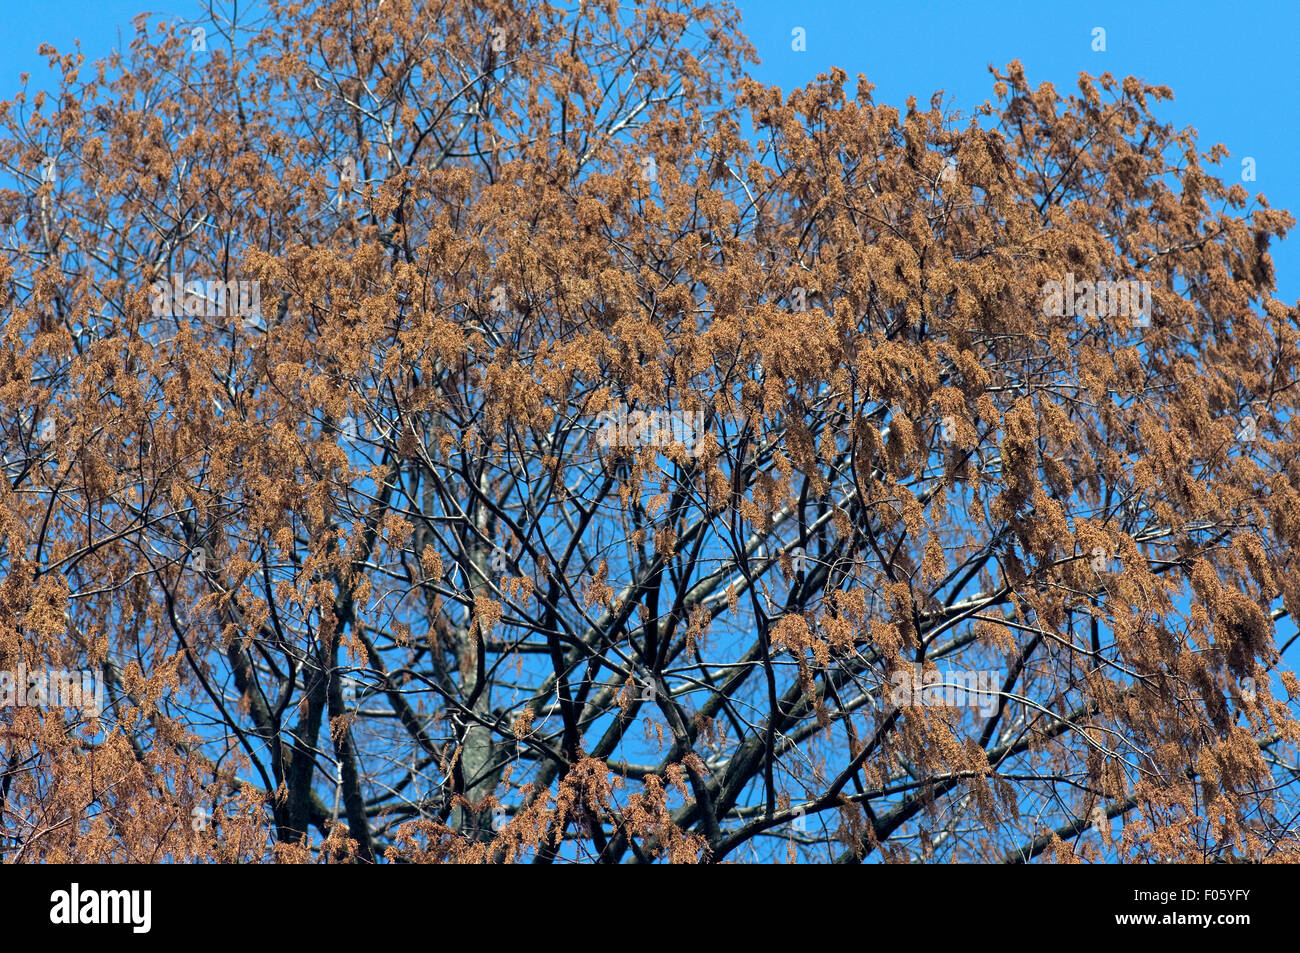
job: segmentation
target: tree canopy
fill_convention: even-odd
[[[273,0],[255,23],[218,10],[219,30],[138,19],[130,50],[101,64],[46,48],[60,88],[0,102],[0,449],[0,669],[88,671],[103,682],[103,710],[16,703],[0,709],[0,857],[7,861],[728,862],[738,861],[1296,860],[1296,694],[1277,623],[1300,610],[1300,329],[1296,307],[1277,300],[1269,247],[1295,220],[1217,174],[1228,153],[1158,119],[1171,90],[1134,78],[1080,75],[1075,93],[1030,83],[1018,61],[991,71],[992,98],[966,114],[910,99],[900,112],[837,69],[790,93],[758,83],[736,10],[714,2],[591,3],[389,0]]]

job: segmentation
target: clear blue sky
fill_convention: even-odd
[[[953,107],[965,111],[993,96],[988,67],[1021,59],[1031,85],[1050,80],[1064,95],[1074,91],[1078,73],[1132,75],[1172,88],[1176,100],[1157,105],[1157,115],[1169,123],[1197,128],[1202,151],[1221,141],[1231,153],[1220,174],[1230,182],[1239,181],[1242,157],[1256,159],[1257,181],[1242,183],[1252,195],[1263,192],[1273,206],[1300,214],[1300,116],[1296,104],[1300,90],[1300,0],[1247,0],[1233,4],[1190,0],[1090,0],[1085,4],[999,0],[995,2],[948,0],[739,0],[745,31],[763,62],[753,70],[757,78],[788,91],[836,65],[853,77],[862,72],[876,87],[876,100],[899,106],[912,94],[924,105],[935,90],[945,90]],[[32,72],[35,86],[49,86],[43,60],[35,51],[43,41],[69,52],[77,39],[91,61],[129,43],[131,18],[144,9],[186,20],[200,17],[197,0],[43,0],[0,0],[0,100],[13,96],[19,72]],[[1292,304],[1300,298],[1300,236],[1273,247],[1281,299]],[[791,50],[791,33],[798,26],[805,31],[806,51]],[[1093,29],[1106,30],[1106,51],[1093,51]],[[1293,621],[1279,623],[1279,644],[1296,632]],[[1294,670],[1300,657],[1299,644],[1286,657]]]
[[[901,107],[911,93],[924,108],[934,90],[945,89],[956,108],[967,110],[994,95],[987,67],[1021,59],[1031,86],[1050,80],[1063,95],[1075,92],[1078,73],[1132,75],[1172,88],[1175,101],[1160,104],[1156,115],[1178,127],[1195,127],[1203,150],[1220,141],[1230,152],[1220,177],[1239,182],[1243,156],[1256,158],[1256,181],[1242,183],[1252,196],[1262,192],[1274,208],[1286,208],[1300,220],[1300,109],[1295,108],[1300,88],[1300,3],[1295,0],[1253,0],[1234,4],[1187,0],[1090,0],[1086,4],[1002,0],[996,3],[911,0],[813,0],[801,4],[772,0],[740,0],[746,32],[763,62],[754,71],[757,78],[788,91],[835,65],[853,77],[862,72],[876,87],[875,100]],[[1300,298],[1300,238],[1294,233],[1275,250],[1280,298],[1290,304]],[[791,51],[791,31],[798,26],[806,31],[806,52]],[[1092,51],[1093,28],[1106,29],[1106,52]]]
[[[745,30],[762,58],[756,77],[788,90],[837,65],[853,76],[862,71],[877,87],[876,100],[900,106],[911,93],[924,105],[933,91],[944,88],[963,111],[993,95],[986,67],[1021,59],[1032,84],[1049,79],[1064,93],[1073,92],[1078,72],[1132,74],[1174,89],[1175,102],[1161,104],[1159,115],[1178,126],[1196,127],[1205,146],[1221,141],[1231,153],[1223,174],[1238,182],[1243,156],[1256,158],[1257,181],[1244,184],[1251,194],[1263,192],[1274,207],[1287,208],[1300,219],[1300,112],[1295,105],[1300,93],[1300,3],[1295,0],[1251,0],[1233,4],[1190,0],[1091,0],[1086,4],[1000,0],[994,3],[924,0],[739,0]],[[145,9],[197,20],[200,4],[183,0],[32,0],[0,0],[0,99],[12,96],[18,72],[43,73],[37,46],[46,40],[64,51],[78,38],[91,60],[105,54],[131,36],[130,17]],[[1300,238],[1292,237],[1275,249],[1280,298],[1290,303],[1300,299]],[[806,31],[806,52],[791,50],[791,31],[798,26]],[[1106,52],[1092,50],[1092,29],[1106,29]]]
[[[1158,104],[1157,115],[1179,127],[1195,127],[1203,150],[1221,141],[1232,153],[1221,168],[1223,178],[1239,182],[1242,157],[1256,159],[1256,181],[1243,183],[1252,196],[1262,191],[1274,208],[1286,208],[1300,220],[1300,56],[1300,0],[1251,0],[1233,5],[1196,0],[1091,0],[1085,5],[1015,0],[979,3],[956,0],[739,0],[744,31],[760,55],[755,77],[788,91],[836,65],[854,77],[861,71],[876,87],[876,100],[901,106],[911,94],[924,106],[934,91],[944,89],[954,107],[964,111],[993,96],[988,67],[1020,58],[1032,85],[1051,80],[1063,94],[1073,93],[1079,72],[1135,75],[1173,89],[1175,100]],[[186,20],[199,20],[198,0],[50,0],[37,9],[28,0],[0,0],[0,100],[12,97],[19,72],[30,71],[37,86],[47,73],[36,48],[44,41],[68,51],[76,39],[92,61],[130,43],[132,17],[144,10]],[[1290,304],[1300,300],[1300,237],[1298,228],[1285,242],[1274,245],[1279,297]],[[796,26],[804,29],[806,50],[794,52],[790,38]],[[1093,29],[1105,28],[1106,51],[1093,51]]]

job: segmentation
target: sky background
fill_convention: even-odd
[[[1229,183],[1241,181],[1241,159],[1252,156],[1256,164],[1256,181],[1242,183],[1252,196],[1262,192],[1273,206],[1300,216],[1300,109],[1296,108],[1300,79],[1296,50],[1300,34],[1300,0],[1256,0],[1232,5],[1201,0],[1058,3],[1000,0],[996,3],[857,0],[813,0],[801,3],[775,0],[739,0],[743,29],[761,59],[754,76],[787,92],[838,66],[853,80],[861,73],[876,86],[875,100],[901,108],[910,94],[925,108],[933,92],[944,89],[949,107],[967,113],[993,95],[989,64],[1002,68],[1019,58],[1032,87],[1049,80],[1064,96],[1076,91],[1079,73],[1133,75],[1173,90],[1174,101],[1156,104],[1156,117],[1180,127],[1196,128],[1202,152],[1221,142],[1231,153],[1217,173]],[[9,99],[19,89],[19,73],[32,72],[34,88],[53,88],[38,46],[46,41],[66,53],[78,39],[89,60],[101,58],[131,41],[131,18],[145,10],[178,19],[198,20],[200,5],[194,0],[47,0],[37,7],[29,0],[0,0],[0,99]],[[1273,244],[1280,299],[1291,304],[1300,300],[1300,237]],[[1279,623],[1279,645],[1296,634],[1294,622]],[[794,28],[803,28],[806,50],[794,51],[791,42]],[[1106,51],[1093,51],[1093,30],[1105,29]],[[1294,670],[1300,660],[1300,644],[1285,656]]]
[[[902,107],[910,94],[926,109],[932,92],[943,89],[954,107],[966,112],[993,96],[989,63],[1001,68],[1019,58],[1032,87],[1049,80],[1063,96],[1077,92],[1078,73],[1131,75],[1172,88],[1175,100],[1158,104],[1155,116],[1178,127],[1194,127],[1203,151],[1220,142],[1231,152],[1218,173],[1227,183],[1240,182],[1242,157],[1256,159],[1256,182],[1242,182],[1251,197],[1262,192],[1273,207],[1287,209],[1300,219],[1300,111],[1296,107],[1300,76],[1296,49],[1300,34],[1300,2],[1213,3],[1200,1],[1055,3],[1008,0],[999,3],[837,0],[798,3],[745,0],[739,4],[747,34],[763,61],[754,76],[789,91],[836,65],[855,78],[861,72],[876,86],[875,101]],[[1300,238],[1295,233],[1275,248],[1279,298],[1292,304],[1300,297]],[[806,52],[791,50],[791,31],[797,26],[806,30]],[[1105,28],[1106,52],[1092,50],[1094,27]]]
[[[855,78],[861,72],[876,86],[876,101],[901,107],[911,93],[923,108],[934,91],[944,89],[952,106],[965,112],[994,95],[987,67],[1021,59],[1031,85],[1050,80],[1064,95],[1076,91],[1078,73],[1133,75],[1173,89],[1175,101],[1158,104],[1157,117],[1198,130],[1203,151],[1219,141],[1231,152],[1220,173],[1229,182],[1241,181],[1241,159],[1256,159],[1256,181],[1242,183],[1252,196],[1262,191],[1272,205],[1300,216],[1300,111],[1296,107],[1300,78],[1296,49],[1300,36],[1300,4],[1294,0],[1261,0],[1232,4],[1193,0],[1057,3],[1005,0],[994,3],[911,0],[814,0],[800,4],[781,0],[739,0],[745,32],[762,58],[755,77],[789,91],[836,65]],[[47,73],[36,48],[44,41],[69,51],[77,39],[91,61],[130,41],[132,17],[143,10],[197,20],[200,4],[181,0],[48,0],[35,8],[30,0],[0,0],[0,100],[12,97],[19,72],[31,72],[35,81]],[[1274,248],[1279,297],[1290,304],[1300,300],[1300,239],[1294,235]],[[791,50],[792,29],[805,30],[806,51]],[[1094,27],[1106,30],[1106,51],[1092,50]]]
[[[762,62],[751,70],[756,78],[788,92],[836,65],[848,72],[850,93],[860,72],[875,85],[874,100],[903,108],[909,94],[925,109],[934,91],[943,90],[951,107],[966,112],[994,97],[989,64],[1002,68],[1019,58],[1031,86],[1050,81],[1063,96],[1076,93],[1079,73],[1135,76],[1172,89],[1175,99],[1154,105],[1156,117],[1179,128],[1194,127],[1202,154],[1221,142],[1230,153],[1216,173],[1227,183],[1241,182],[1242,158],[1255,158],[1256,181],[1242,183],[1252,197],[1262,192],[1272,207],[1287,209],[1300,221],[1300,83],[1300,1],[1275,0],[1230,5],[1199,0],[1056,3],[1010,0],[994,3],[911,0],[813,0],[801,4],[773,0],[741,0],[743,28]],[[1291,305],[1300,300],[1300,230],[1271,246],[1277,273],[1277,297]],[[1297,635],[1294,620],[1284,618],[1276,624],[1279,647]],[[1283,655],[1292,670],[1300,666],[1299,639]],[[806,51],[793,51],[791,41],[794,27],[804,28]],[[1105,52],[1093,51],[1093,29],[1105,29]]]
[[[954,0],[823,0],[739,0],[743,28],[762,61],[752,71],[757,78],[788,92],[838,65],[853,79],[861,72],[876,86],[875,101],[902,107],[911,94],[924,109],[934,91],[944,90],[950,107],[966,112],[993,96],[989,64],[1002,68],[1013,59],[1021,59],[1031,86],[1050,80],[1063,95],[1076,92],[1078,73],[1132,75],[1172,88],[1175,99],[1157,104],[1157,118],[1198,131],[1202,153],[1220,142],[1231,152],[1218,172],[1228,183],[1241,181],[1242,158],[1253,157],[1257,180],[1242,183],[1252,197],[1263,192],[1273,207],[1288,209],[1300,219],[1300,109],[1296,108],[1300,85],[1296,48],[1300,37],[1300,1],[1262,0],[1231,5],[1200,0],[1092,0],[1084,5],[1013,0],[983,3]],[[43,41],[69,52],[77,40],[91,62],[125,46],[133,35],[130,19],[145,10],[168,17],[199,22],[201,5],[193,0],[50,0],[35,8],[29,0],[0,0],[0,99],[12,98],[21,72],[31,72],[34,87],[54,88],[44,59],[36,51]],[[1300,239],[1294,230],[1287,240],[1272,244],[1280,298],[1288,303],[1300,302]],[[806,50],[792,50],[792,30],[803,28]],[[1105,52],[1093,50],[1094,28],[1105,29]]]

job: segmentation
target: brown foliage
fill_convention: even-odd
[[[538,3],[316,0],[283,5],[194,51],[187,31],[140,23],[129,56],[93,67],[50,50],[62,88],[0,104],[3,341],[0,345],[0,669],[91,669],[106,682],[103,713],[37,705],[0,709],[0,853],[12,861],[591,861],[1128,859],[1195,860],[1294,856],[1296,730],[1274,622],[1300,609],[1297,310],[1276,300],[1269,246],[1294,220],[1212,174],[1227,152],[1159,122],[1153,111],[1170,91],[1135,80],[1080,76],[1077,96],[1030,85],[1017,62],[994,75],[995,99],[970,116],[881,105],[838,69],[788,96],[748,78],[734,11],[711,3],[583,4],[575,14]],[[1150,311],[1129,315],[1117,285],[1076,300],[1069,290],[1107,281],[1146,283]]]

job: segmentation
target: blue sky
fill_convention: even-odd
[[[876,86],[876,100],[901,106],[910,93],[924,106],[934,90],[945,89],[954,106],[965,111],[993,95],[987,67],[1021,59],[1031,84],[1050,80],[1064,93],[1073,92],[1079,72],[1130,74],[1173,88],[1175,101],[1161,104],[1158,115],[1180,127],[1196,127],[1204,148],[1221,141],[1232,154],[1223,167],[1225,178],[1239,181],[1242,157],[1255,158],[1257,181],[1243,183],[1252,195],[1263,191],[1272,205],[1300,214],[1300,111],[1294,108],[1300,86],[1295,49],[1300,36],[1300,4],[1292,0],[1260,0],[1232,5],[1195,0],[1100,2],[1065,4],[1016,0],[982,3],[953,0],[817,0],[800,4],[777,0],[739,0],[745,31],[762,59],[755,76],[789,91],[835,65],[853,77],[862,71]],[[131,36],[130,18],[145,9],[197,19],[199,4],[176,0],[49,0],[36,9],[29,0],[0,0],[0,98],[10,98],[22,70],[40,77],[45,64],[35,51],[42,41],[69,50],[76,38],[91,59],[103,56]],[[1300,299],[1300,239],[1294,236],[1275,248],[1280,297],[1289,303]],[[791,50],[791,30],[805,29],[806,51]],[[1106,51],[1093,51],[1093,28],[1106,29]]]
[[[1256,181],[1242,183],[1252,196],[1262,191],[1274,208],[1286,208],[1300,219],[1300,111],[1295,108],[1300,81],[1295,48],[1300,36],[1300,3],[1268,0],[1230,5],[1200,1],[1055,3],[1003,0],[999,3],[835,0],[799,3],[741,0],[745,30],[763,62],[753,71],[757,78],[788,91],[836,65],[853,77],[862,72],[876,85],[875,100],[901,107],[910,93],[925,107],[933,91],[944,89],[955,107],[965,111],[994,95],[987,67],[1021,59],[1031,86],[1050,80],[1063,95],[1075,92],[1078,73],[1132,75],[1172,88],[1175,100],[1159,104],[1156,115],[1180,128],[1190,126],[1198,130],[1202,151],[1219,141],[1232,153],[1221,168],[1225,181],[1240,181],[1242,157],[1256,159]],[[1300,239],[1294,234],[1275,249],[1279,298],[1291,304],[1300,298]],[[805,28],[806,52],[791,50],[791,31],[796,27]],[[1106,29],[1106,52],[1092,51],[1094,27]]]
[[[1300,110],[1294,108],[1300,89],[1296,49],[1300,36],[1300,2],[1271,0],[1229,6],[1200,0],[1055,3],[1009,0],[994,4],[937,0],[820,0],[805,3],[741,0],[744,30],[763,62],[752,70],[756,78],[789,91],[836,65],[853,77],[862,72],[876,87],[875,100],[901,107],[912,94],[924,109],[932,93],[942,88],[953,108],[965,111],[993,96],[988,64],[1001,68],[1019,58],[1031,85],[1050,80],[1064,96],[1076,91],[1078,73],[1132,75],[1172,89],[1175,100],[1156,104],[1156,116],[1179,127],[1194,127],[1203,153],[1219,142],[1230,151],[1218,174],[1230,183],[1240,181],[1242,158],[1256,159],[1256,181],[1242,183],[1252,197],[1262,192],[1273,208],[1285,208],[1300,220]],[[1300,227],[1273,248],[1280,299],[1290,304],[1300,300]],[[1279,646],[1295,634],[1295,622],[1286,618],[1278,623]],[[806,50],[792,50],[792,29],[803,27]],[[1105,29],[1105,52],[1093,51],[1093,29]],[[1285,655],[1292,668],[1300,661],[1300,642]]]
[[[822,0],[800,3],[740,0],[744,29],[762,61],[753,71],[758,78],[788,91],[836,65],[853,77],[862,72],[876,87],[875,99],[901,107],[910,94],[924,105],[935,90],[945,90],[952,108],[966,111],[993,96],[988,64],[1003,67],[1014,58],[1023,61],[1031,85],[1050,80],[1063,94],[1073,93],[1079,72],[1135,75],[1173,89],[1175,101],[1157,104],[1157,116],[1178,126],[1197,128],[1202,151],[1221,141],[1231,154],[1219,173],[1230,182],[1239,181],[1242,157],[1256,160],[1256,181],[1243,183],[1252,195],[1263,192],[1273,206],[1300,216],[1300,112],[1295,107],[1300,80],[1294,49],[1300,36],[1300,3],[1258,0],[1230,7],[1197,0],[1071,4],[1001,0],[995,3],[858,0]],[[29,0],[0,0],[0,100],[13,96],[20,72],[32,72],[35,86],[50,86],[37,46],[47,41],[66,53],[78,39],[89,60],[97,59],[130,42],[132,17],[144,9],[189,20],[199,17],[199,3],[179,0],[49,0],[36,9]],[[1273,247],[1281,298],[1290,303],[1300,299],[1300,237]],[[1106,51],[1093,51],[1093,30],[1105,29]],[[806,50],[791,49],[793,29],[803,28]],[[1296,632],[1289,619],[1279,625],[1279,644]],[[1299,644],[1286,656],[1293,669],[1300,654]]]
[[[1292,0],[1262,0],[1230,6],[1198,0],[1095,0],[1083,5],[1011,0],[980,4],[955,0],[817,0],[800,4],[777,0],[739,0],[743,28],[761,58],[755,76],[788,92],[836,65],[853,77],[862,72],[876,87],[876,101],[902,106],[909,94],[925,105],[934,91],[943,89],[952,107],[965,111],[993,96],[988,66],[1021,60],[1032,85],[1051,80],[1064,95],[1074,91],[1079,72],[1135,75],[1173,89],[1175,101],[1158,104],[1158,116],[1178,126],[1198,129],[1202,152],[1218,141],[1231,151],[1220,175],[1238,182],[1243,157],[1256,159],[1256,181],[1243,183],[1252,196],[1262,191],[1274,208],[1286,208],[1300,219],[1300,111],[1294,107],[1300,87],[1295,48],[1300,36],[1300,4]],[[45,60],[35,52],[43,41],[69,52],[77,40],[91,61],[126,45],[133,34],[131,18],[144,10],[171,17],[197,21],[201,5],[181,0],[50,0],[37,9],[27,0],[0,0],[0,100],[13,96],[20,72],[32,72],[34,86],[47,85]],[[1300,299],[1300,238],[1295,235],[1274,246],[1279,298],[1292,304]],[[803,28],[806,50],[792,50],[792,30]],[[1105,29],[1105,52],[1094,51],[1093,30]]]

